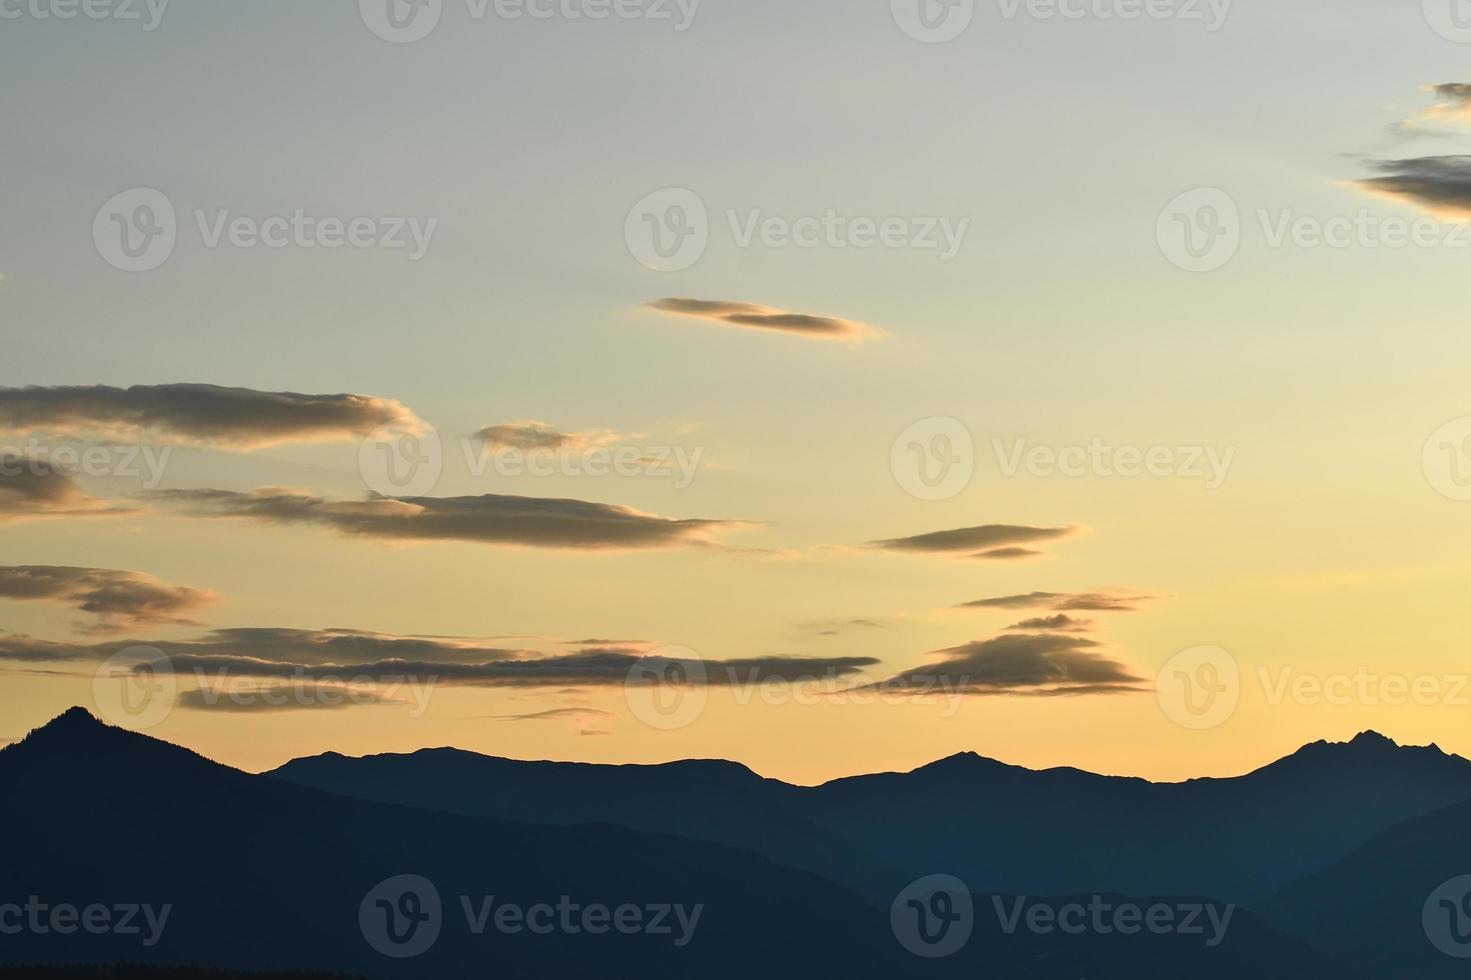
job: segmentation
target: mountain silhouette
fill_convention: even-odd
[[[1083,976],[1131,978],[1352,977],[1357,974],[1239,909],[1219,945],[1207,946],[1197,936],[1042,933],[1025,928],[1006,933],[990,913],[991,896],[975,895],[974,937],[953,956],[929,961],[910,954],[895,937],[889,914],[845,887],[734,848],[605,825],[543,826],[354,799],[231,769],[170,744],[110,727],[75,709],[0,752],[0,779],[9,791],[5,834],[0,835],[0,881],[13,902],[35,895],[48,904],[170,906],[167,924],[155,946],[141,948],[136,936],[26,931],[0,939],[0,964],[140,962],[246,970],[328,970],[374,977],[788,977],[999,976],[1053,980]],[[461,909],[461,895],[477,910],[486,898],[527,908],[568,896],[582,906],[699,905],[702,916],[682,947],[663,934],[472,931]],[[431,919],[439,928],[438,937],[414,958],[390,958],[373,950],[369,936],[414,935]],[[439,916],[380,883],[404,874],[423,875],[443,903]]]
[[[1246,776],[1170,783],[1097,775],[1069,768],[1034,771],[964,752],[909,772],[856,776],[811,788],[762,778],[734,763],[692,762],[658,766],[608,766],[507,760],[454,750],[350,758],[332,754],[291,761],[271,776],[358,798],[552,825],[599,821],[740,846],[781,864],[810,870],[849,885],[867,896],[882,895],[897,877],[942,869],[981,891],[1049,896],[1107,889],[1132,894],[1202,894],[1248,904],[1340,858],[1377,833],[1403,820],[1471,798],[1471,762],[1433,747],[1404,747],[1370,731],[1346,743],[1317,742]]]

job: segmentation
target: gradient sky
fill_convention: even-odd
[[[611,551],[351,538],[320,527],[147,513],[0,521],[0,565],[128,570],[219,595],[189,626],[140,622],[102,638],[77,632],[97,624],[64,601],[0,601],[0,631],[68,644],[189,639],[212,627],[346,628],[402,635],[527,638],[512,645],[545,653],[583,637],[682,645],[709,659],[875,657],[877,679],[933,662],[932,652],[996,636],[1031,613],[950,608],[986,596],[1121,589],[1157,597],[1131,613],[1094,613],[1096,651],[1145,681],[1132,693],[969,696],[959,703],[747,705],[720,689],[689,727],[660,732],[631,715],[620,686],[579,689],[439,685],[423,718],[394,705],[241,713],[178,707],[150,732],[251,770],[330,749],[355,754],[450,744],[505,756],[623,763],[722,756],[797,782],[916,765],[966,749],[1018,763],[1170,778],[1241,772],[1316,738],[1341,739],[1365,728],[1471,755],[1470,704],[1268,703],[1256,671],[1453,678],[1466,674],[1468,510],[1427,481],[1421,448],[1442,423],[1471,414],[1462,295],[1471,248],[1272,248],[1255,215],[1421,217],[1433,206],[1363,193],[1374,162],[1456,154],[1471,144],[1455,113],[1405,128],[1438,101],[1425,87],[1471,77],[1471,47],[1436,36],[1416,4],[1237,0],[1219,31],[1184,22],[1010,19],[983,1],[968,32],[944,45],[911,40],[879,0],[704,0],[689,31],[652,21],[473,20],[452,0],[437,31],[413,45],[374,38],[351,3],[172,4],[155,32],[118,21],[0,20],[0,120],[5,130],[0,242],[0,386],[216,384],[269,392],[356,393],[403,403],[450,444],[436,496],[511,494],[621,505],[661,516],[754,522],[717,536],[722,545]],[[531,419],[567,432],[621,433],[628,444],[704,451],[692,485],[645,477],[474,477],[461,459],[458,440],[487,426]],[[439,220],[429,253],[204,248],[192,226],[194,208],[239,214],[410,215]],[[351,438],[244,450],[175,446],[164,489],[295,487],[346,500],[367,494]],[[737,247],[724,211],[796,217],[832,208],[849,216],[969,219],[964,246],[951,262],[928,250]],[[1099,438],[1114,445],[1234,447],[1228,479],[1004,476],[991,439],[1064,448]],[[178,250],[160,270],[129,275],[102,261],[90,231],[102,202],[134,186],[163,190],[182,217]],[[640,266],[624,243],[624,218],[642,196],[669,186],[695,190],[712,215],[710,247],[692,268],[663,274]],[[1162,253],[1155,226],[1167,201],[1196,187],[1223,188],[1242,210],[1244,230],[1235,260],[1208,275],[1180,271]],[[1237,712],[1209,731],[1181,728],[1149,689],[1171,656],[1204,643],[1227,649],[1246,675]],[[890,446],[909,425],[936,415],[960,419],[976,439],[975,478],[951,500],[919,501],[891,473]],[[10,663],[0,686],[3,739],[93,696],[90,663]],[[863,547],[873,541],[990,524],[1078,528],[1033,559],[993,561]],[[736,302],[863,323],[883,334],[854,344],[738,327],[646,308],[666,296]],[[99,500],[139,493],[138,479],[77,477]],[[572,707],[608,713],[517,722],[499,718]],[[31,430],[13,425],[0,444],[20,447]]]

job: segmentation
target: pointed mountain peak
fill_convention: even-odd
[[[110,727],[96,717],[84,707],[74,706],[30,733],[32,736],[40,734],[71,734],[98,733]]]
[[[1398,744],[1392,739],[1373,730],[1366,730],[1358,734],[1347,744],[1363,748],[1399,748]]]

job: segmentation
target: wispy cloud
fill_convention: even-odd
[[[664,298],[648,304],[649,309],[696,318],[724,325],[756,330],[793,334],[811,339],[859,342],[881,336],[881,332],[867,324],[843,318],[792,312],[745,302],[713,301],[685,298]]]
[[[487,453],[511,449],[524,451],[547,450],[557,451],[578,450],[615,443],[627,437],[608,430],[591,430],[576,432],[562,431],[546,423],[532,420],[524,420],[488,426],[476,432],[472,438],[481,443]]]
[[[716,534],[745,526],[746,522],[709,519],[677,519],[644,513],[628,507],[575,500],[496,495],[449,498],[372,498],[361,501],[330,500],[305,491],[281,488],[264,488],[248,493],[211,489],[153,491],[143,498],[192,516],[236,518],[276,523],[316,525],[350,535],[397,541],[453,541],[483,544],[590,550],[642,549],[713,544]]]
[[[955,607],[961,609],[1046,609],[1060,612],[1083,611],[1117,611],[1130,612],[1137,611],[1141,604],[1155,600],[1156,596],[1123,590],[1109,589],[1090,592],[1068,593],[1039,591],[1022,594],[980,599],[967,602]]]
[[[97,621],[84,632],[113,633],[134,626],[150,624],[199,625],[187,615],[219,600],[211,591],[168,585],[142,572],[67,566],[0,566],[0,599],[60,602],[95,616]]]
[[[1028,618],[1012,625],[1007,629],[1015,631],[1087,632],[1095,626],[1094,621],[1074,618],[1064,613],[1059,613],[1051,616]]]
[[[292,442],[314,442],[356,438],[389,423],[405,431],[416,431],[424,425],[408,408],[393,400],[358,394],[303,394],[197,384],[172,384],[134,387],[87,386],[0,388],[0,430],[183,444],[245,450]]]
[[[1039,556],[1044,553],[1022,546],[1035,543],[1058,540],[1076,535],[1080,530],[1078,526],[1056,527],[1041,527],[994,524],[940,531],[870,542],[870,547],[898,552],[945,555],[967,554],[971,557],[990,560],[1015,560]]]

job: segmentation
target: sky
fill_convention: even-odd
[[[1171,779],[1244,772],[1308,742],[1364,730],[1471,754],[1465,648],[1471,417],[1459,288],[1470,256],[1471,39],[1438,3],[1160,2],[1136,18],[1129,0],[1047,3],[845,0],[435,2],[290,3],[94,4],[76,18],[64,0],[2,0],[0,299],[0,608],[0,739],[14,739],[74,703],[252,771],[327,749],[356,755],[446,744],[506,756],[624,763],[721,756],[793,782],[916,766],[964,750],[1015,762]],[[159,710],[120,713],[113,694],[141,663],[169,668]]]

